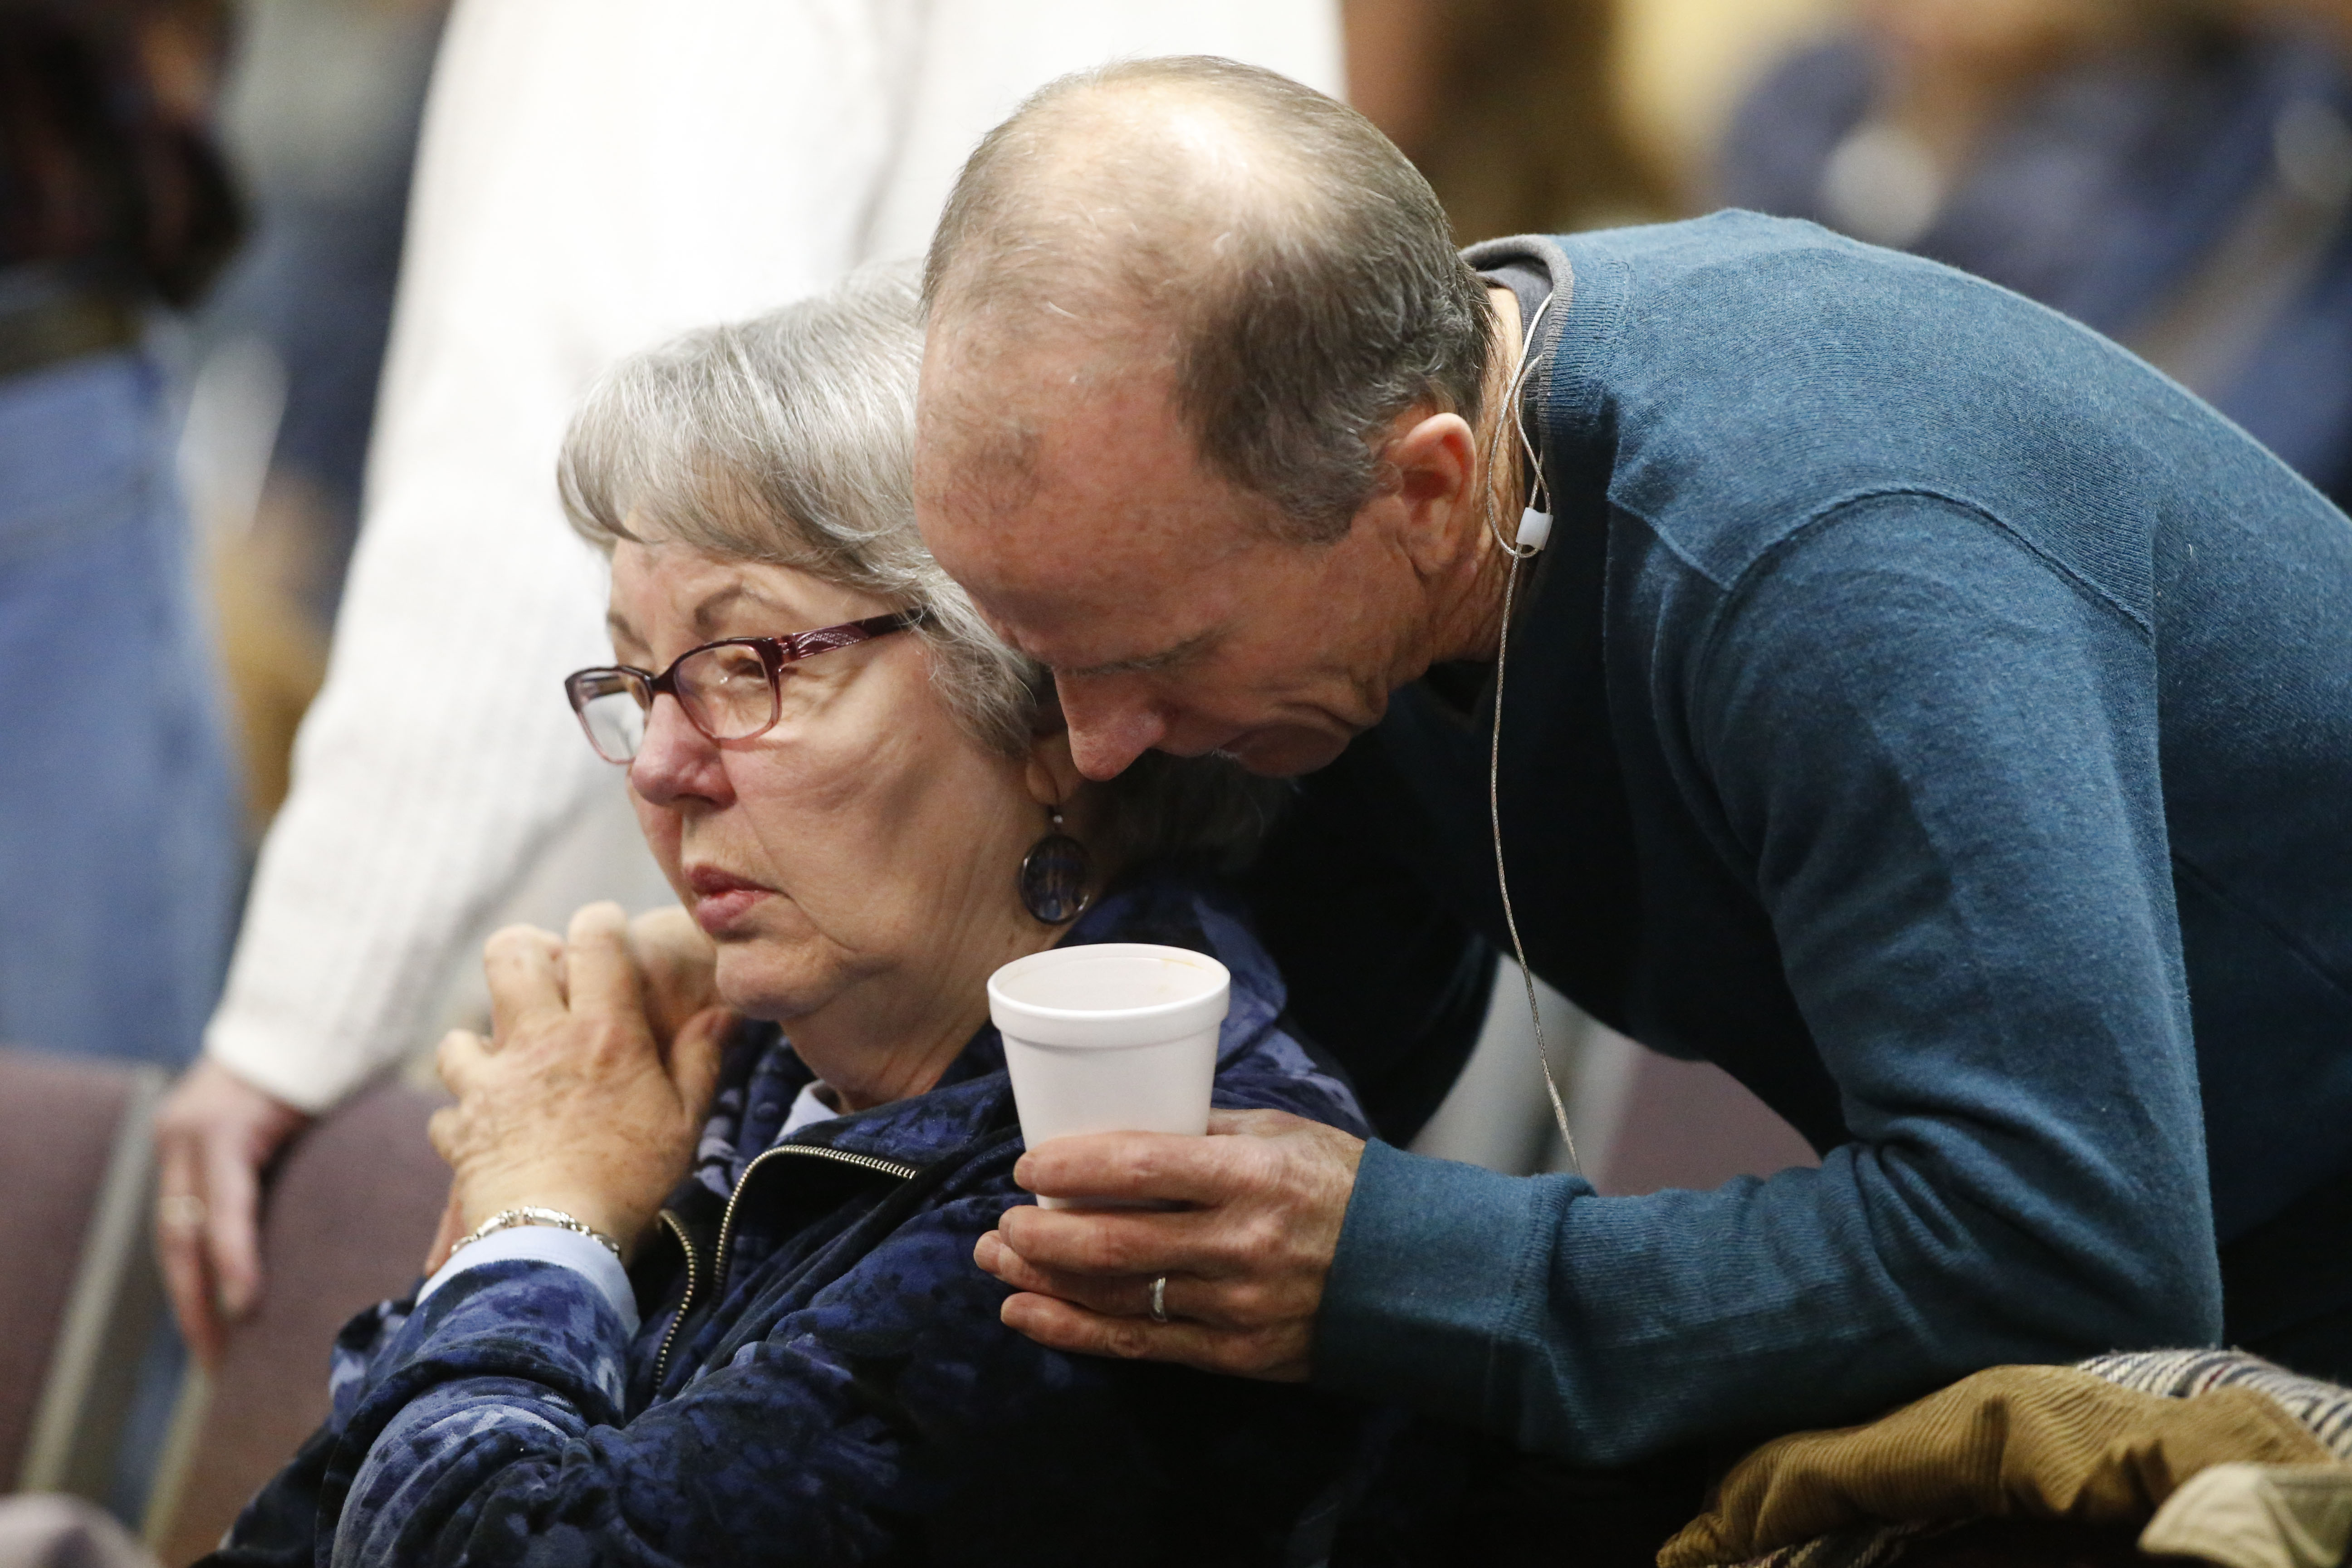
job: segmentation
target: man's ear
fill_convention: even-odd
[[[1479,468],[1475,432],[1460,415],[1424,408],[1406,412],[1391,426],[1391,438],[1382,456],[1394,479],[1392,487],[1373,504],[1390,507],[1402,545],[1423,577],[1443,575],[1455,566],[1466,543],[1475,542],[1475,531],[1461,526],[1465,508],[1476,511],[1484,499],[1477,493]]]
[[[1035,802],[1048,808],[1058,808],[1070,801],[1085,782],[1072,756],[1066,728],[1034,737],[1024,772],[1026,785]]]

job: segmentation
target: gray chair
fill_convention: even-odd
[[[88,1501],[59,1494],[0,1498],[0,1568],[156,1568],[155,1561],[114,1520]]]
[[[415,1282],[446,1202],[449,1174],[426,1141],[426,1121],[446,1098],[397,1083],[383,1083],[354,1099],[310,1130],[293,1145],[271,1181],[263,1226],[264,1296],[254,1317],[235,1330],[215,1376],[191,1375],[157,1480],[144,1534],[165,1564],[185,1564],[211,1551],[245,1503],[289,1458],[329,1412],[328,1358],[335,1334],[353,1313],[378,1300],[404,1294]]]
[[[152,1172],[150,1122],[167,1079],[160,1068],[0,1048],[0,1256],[9,1266],[0,1269],[0,1479],[21,1490],[62,1491],[103,1500],[142,1351],[163,1305],[150,1240]]]
[[[1707,1063],[1680,1061],[1654,1053],[1597,1023],[1539,982],[1545,1031],[1585,1173],[1604,1195],[1637,1195],[1668,1188],[1706,1190],[1741,1174],[1769,1175],[1787,1167],[1818,1165],[1818,1157],[1797,1131],[1726,1072]],[[1536,1045],[1517,969],[1505,960],[1480,1042],[1444,1102],[1412,1144],[1414,1152],[1517,1174],[1568,1168],[1536,1061]]]
[[[1598,1190],[1611,1195],[1638,1195],[1665,1189],[1708,1190],[1740,1175],[1768,1176],[1786,1168],[1818,1166],[1819,1157],[1798,1131],[1724,1070],[1708,1063],[1679,1060],[1634,1047],[1628,1062],[1622,1114],[1591,1174]]]

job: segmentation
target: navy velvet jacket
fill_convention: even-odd
[[[385,1302],[352,1320],[333,1351],[333,1415],[246,1510],[214,1563],[226,1564],[1101,1563],[1276,1563],[1318,1559],[1339,1513],[1368,1479],[1381,1425],[1363,1405],[1312,1390],[1062,1354],[1004,1329],[997,1314],[1007,1290],[972,1263],[973,1244],[1023,1194],[1010,1173],[1024,1147],[996,1033],[985,1026],[935,1089],[912,1099],[774,1136],[808,1071],[771,1026],[738,1047],[690,1176],[631,1273],[645,1311],[635,1335],[587,1277],[554,1264],[503,1260],[457,1273],[423,1303]],[[1363,1133],[1351,1092],[1318,1068],[1280,1023],[1285,987],[1254,938],[1214,897],[1167,881],[1116,893],[1083,918],[1066,942],[1152,941],[1213,952],[1234,973],[1213,1098],[1220,1107],[1280,1109]]]

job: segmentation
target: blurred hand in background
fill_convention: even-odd
[[[214,1367],[224,1351],[229,1327],[250,1311],[258,1300],[262,1280],[257,1235],[261,1175],[291,1137],[312,1121],[310,1115],[247,1083],[209,1056],[184,1074],[160,1110],[156,1124],[158,1185],[156,1240],[165,1281],[183,1334],[201,1364]]]

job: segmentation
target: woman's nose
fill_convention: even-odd
[[[629,771],[630,785],[640,797],[656,805],[667,805],[688,796],[720,805],[732,796],[719,747],[695,728],[673,696],[657,696],[646,716],[646,731]]]

